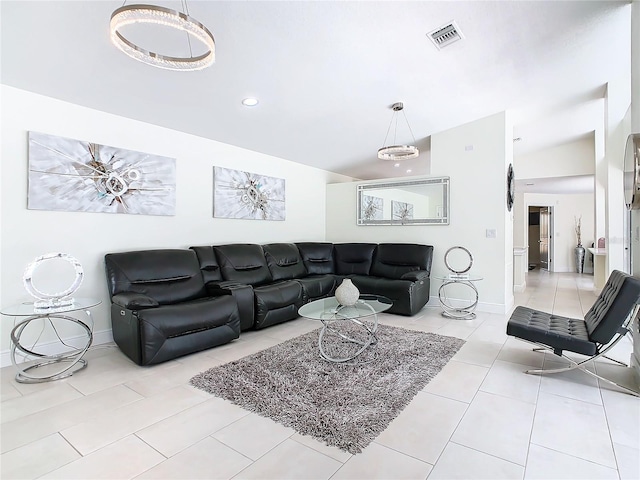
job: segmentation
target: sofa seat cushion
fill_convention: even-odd
[[[406,280],[399,280],[368,276],[355,275],[351,278],[354,284],[360,291],[360,293],[381,295],[395,301],[404,294],[408,292],[414,282]]]
[[[263,306],[269,309],[274,308],[278,308],[293,303],[302,302],[302,287],[296,280],[290,280],[261,286],[253,288],[257,307]]]
[[[336,287],[336,277],[333,275],[311,275],[306,277],[297,279],[297,281],[301,284],[303,289],[304,303],[305,303],[332,295]]]
[[[385,312],[390,313],[409,316],[414,315],[428,302],[430,293],[430,284],[429,279],[425,279],[417,281],[403,280],[396,280],[377,277],[356,275],[351,277],[353,282],[361,293],[365,293],[380,295],[384,296],[392,300],[393,304],[391,308]]]
[[[596,353],[596,344],[590,341],[586,323],[583,319],[575,319],[567,317],[563,317],[525,307],[519,306],[514,310],[507,324],[507,334],[529,341],[546,345],[551,345],[560,350],[568,350],[590,356]]]
[[[294,280],[289,280],[254,288],[255,306],[255,328],[257,329],[294,319],[298,317],[297,311],[303,305],[303,293],[301,284]]]
[[[138,311],[137,316],[142,322],[141,328],[150,332],[156,330],[163,333],[166,338],[170,338],[215,328],[229,323],[230,317],[238,318],[237,305],[232,295],[212,298],[205,298],[187,302]]]

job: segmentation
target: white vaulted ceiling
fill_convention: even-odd
[[[588,106],[603,96],[605,83],[630,72],[630,2],[602,1],[455,1],[377,1],[191,1],[190,14],[209,28],[216,39],[216,63],[206,70],[195,72],[172,72],[144,65],[125,56],[110,44],[108,28],[111,12],[122,5],[122,1],[1,1],[1,83],[107,112],[163,126],[362,179],[402,176],[428,173],[430,135],[506,109],[513,113],[517,155],[583,137],[602,123],[601,111]],[[390,104],[404,101],[406,114],[422,154],[398,168],[375,157],[383,142],[391,117]],[[454,19],[466,38],[438,51],[425,34]],[[261,104],[252,108],[241,106],[241,100],[249,95],[259,98]],[[400,122],[398,143],[413,141]],[[180,1],[146,2],[180,10]],[[155,31],[149,31],[148,45],[162,45]]]

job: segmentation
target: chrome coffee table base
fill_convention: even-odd
[[[377,314],[373,313],[372,317],[367,317],[371,322],[366,322],[355,318],[341,317],[339,312],[330,315],[334,318],[321,319],[323,326],[319,334],[318,343],[319,351],[322,358],[330,362],[337,363],[348,363],[354,361],[369,348],[377,345],[378,341],[376,334],[378,322],[377,319]],[[327,350],[335,350],[339,342],[341,351],[339,356],[335,353],[328,353]],[[350,331],[349,326],[356,327],[354,331]],[[361,338],[353,338],[357,336]]]
[[[378,343],[376,334],[378,326],[378,314],[387,310],[392,307],[392,301],[386,297],[369,294],[361,294],[355,304],[350,306],[341,305],[335,297],[328,297],[315,300],[304,305],[298,310],[299,315],[307,318],[322,321],[322,327],[319,333],[318,341],[319,355],[325,360],[332,363],[345,365],[366,363],[372,361],[375,357],[375,348]]]

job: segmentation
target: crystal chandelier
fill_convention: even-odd
[[[393,115],[386,134],[384,142],[384,145],[386,145],[390,130],[395,120],[394,135],[394,144],[389,146],[384,146],[378,150],[378,158],[382,160],[395,161],[399,161],[411,159],[418,157],[419,151],[417,147],[412,145],[397,145],[396,140],[398,117],[400,111],[402,111],[406,123],[413,138],[413,142],[416,143],[414,136],[403,109],[403,102],[397,102],[392,105]]]
[[[186,0],[183,0],[184,13],[163,7],[139,4],[119,7],[111,15],[110,27],[111,41],[119,49],[130,57],[149,65],[170,70],[185,71],[201,70],[213,64],[215,60],[215,42],[212,34],[204,25],[189,16]],[[133,24],[145,24],[160,25],[186,32],[190,56],[181,57],[165,56],[142,48],[127,39],[120,31],[124,27]],[[197,40],[205,46],[207,51],[201,55],[193,56],[191,48],[191,38]]]

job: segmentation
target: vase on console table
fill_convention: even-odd
[[[335,296],[339,304],[345,306],[351,306],[355,305],[359,297],[360,293],[357,288],[350,279],[346,278],[342,282],[338,287],[335,292]]]

